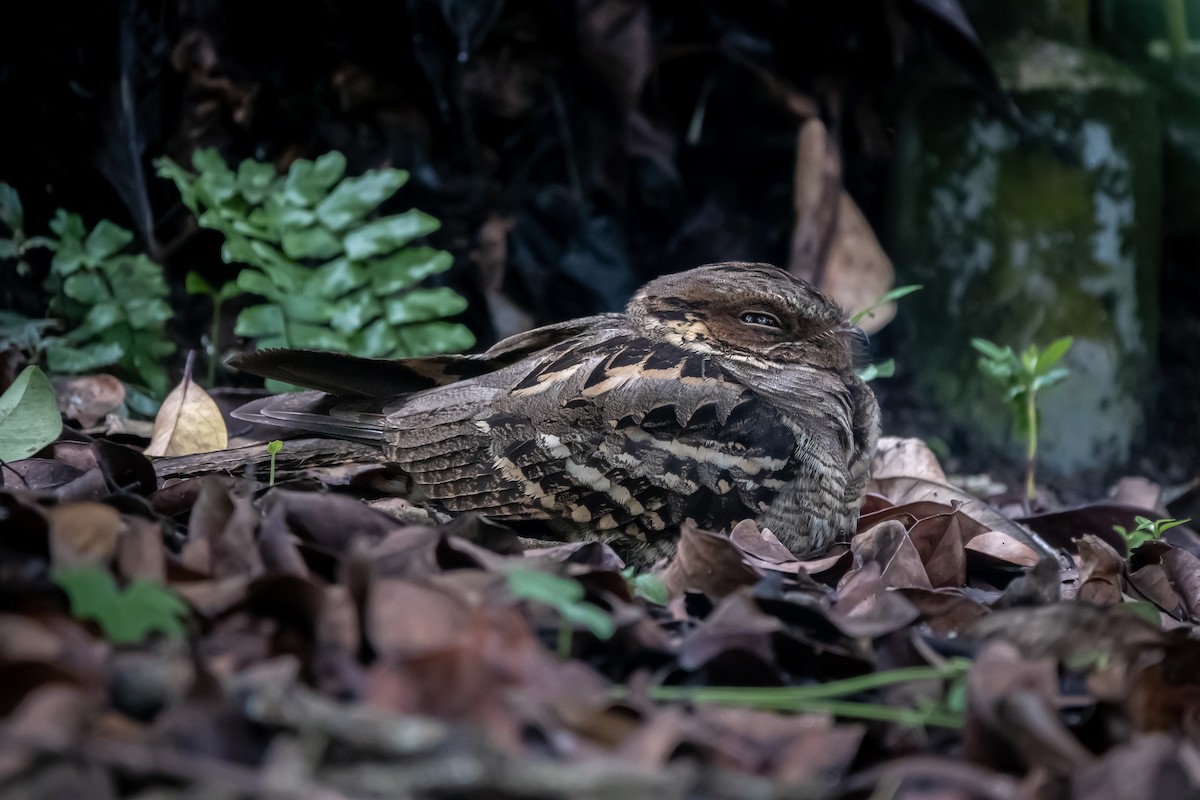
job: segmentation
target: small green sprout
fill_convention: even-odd
[[[923,288],[921,285],[905,285],[893,289],[887,292],[872,305],[854,314],[851,319],[851,323],[856,325],[863,319],[874,315],[875,311],[887,303],[897,300]],[[858,375],[863,381],[868,382],[878,378],[885,378],[892,377],[895,373],[895,362],[893,358],[877,364],[870,364],[858,371]]]
[[[1189,523],[1191,518],[1179,520],[1170,518],[1154,520],[1153,521],[1143,516],[1135,516],[1136,527],[1131,531],[1120,525],[1114,525],[1113,529],[1125,540],[1129,552],[1149,541],[1157,541],[1161,539],[1164,532],[1174,527]]]
[[[275,482],[276,466],[276,456],[281,450],[284,443],[280,440],[273,440],[267,444],[267,451],[270,456],[269,477],[269,486],[273,486]]]
[[[971,344],[982,355],[978,363],[981,371],[1002,385],[1005,390],[1005,399],[1009,402],[1018,431],[1026,438],[1026,496],[1030,501],[1036,497],[1035,477],[1038,437],[1037,395],[1039,391],[1062,381],[1069,375],[1069,369],[1056,366],[1073,344],[1072,337],[1061,337],[1042,350],[1032,344],[1018,356],[1009,345],[1003,348],[987,340],[978,338],[971,339]]]
[[[923,285],[906,285],[894,288],[886,293],[870,306],[854,314],[851,319],[851,323],[856,325],[863,319],[869,316],[873,316],[875,311],[885,304],[897,300],[922,289]]]
[[[574,624],[587,629],[599,639],[607,640],[615,633],[616,624],[611,615],[598,606],[584,600],[584,588],[578,581],[535,570],[515,569],[508,572],[507,576],[509,592],[515,597],[548,605],[558,613],[560,620],[557,642],[557,653],[560,659],[565,661],[570,657]]]

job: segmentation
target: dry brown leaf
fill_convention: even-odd
[[[50,523],[50,547],[52,563],[58,568],[67,568],[104,563],[113,557],[116,552],[119,539],[128,528],[120,512],[110,506],[98,503],[76,503],[55,506],[46,510]]]
[[[917,438],[883,437],[879,440],[872,462],[872,478],[877,481],[895,478],[921,478],[942,483],[946,482],[946,476],[936,457],[923,440]]]
[[[85,428],[91,428],[124,403],[126,393],[124,384],[115,377],[105,374],[82,376],[59,376],[52,379],[56,397],[60,411],[66,418],[76,420]]]
[[[1078,548],[1080,556],[1079,581],[1076,599],[1102,606],[1119,605],[1122,601],[1122,577],[1124,570],[1124,559],[1107,543],[1090,534],[1086,534],[1078,540]]]
[[[145,455],[151,457],[191,455],[225,449],[228,445],[228,433],[219,408],[210,396],[191,379],[192,356],[190,354],[182,381],[168,395],[157,414],[151,441],[144,451]]]
[[[814,117],[803,122],[798,130],[793,190],[794,222],[788,271],[819,286],[837,229],[837,218],[841,193],[841,160],[836,142],[828,135],[822,120]]]
[[[851,637],[873,638],[894,632],[914,622],[919,616],[918,610],[900,593],[888,590],[881,578],[880,564],[872,560],[859,569],[848,574],[838,589],[836,599],[827,611],[827,619],[844,634]]]
[[[742,586],[752,585],[758,581],[758,573],[742,562],[742,553],[727,537],[699,529],[690,518],[681,525],[681,533],[676,552],[660,576],[673,595],[688,590],[702,591],[716,599],[724,597]]]
[[[894,269],[865,216],[848,193],[842,191],[840,195],[835,231],[827,257],[820,288],[853,315],[875,305],[894,286]],[[859,320],[859,327],[871,334],[878,332],[896,316],[897,304],[893,301],[873,309]]]
[[[162,527],[158,522],[135,516],[124,516],[125,527],[117,543],[116,558],[119,574],[128,579],[147,578],[160,582],[165,579],[165,557],[162,538],[164,533]]]
[[[1200,558],[1182,549],[1173,548],[1163,555],[1163,561],[1173,585],[1186,605],[1188,611],[1194,619],[1200,618]]]
[[[1169,516],[1168,512],[1163,502],[1163,491],[1160,485],[1146,478],[1138,476],[1127,476],[1120,479],[1110,493],[1111,499],[1114,503],[1156,510],[1161,518]]]
[[[965,549],[989,556],[993,558],[1022,566],[1031,567],[1038,563],[1040,559],[1039,554],[1027,545],[1009,535],[999,531],[988,531],[973,538],[965,545]]]
[[[928,589],[932,587],[919,552],[902,524],[892,519],[882,523],[863,533],[855,536],[850,543],[857,567],[873,562],[879,566],[882,574],[882,581],[885,586],[900,588],[915,587]]]
[[[842,162],[836,139],[828,135],[825,125],[819,118],[813,117],[804,121],[798,130],[793,189],[794,222],[788,271],[813,283],[843,307],[853,312],[870,308],[894,285],[894,268],[865,217],[853,199],[842,187]],[[862,319],[859,325],[870,334],[884,327],[895,315],[896,303],[886,303]]]
[[[965,746],[972,761],[998,767],[1014,754],[1028,767],[1039,766],[1064,775],[1093,758],[1058,717],[1057,709],[1062,703],[1058,689],[1058,665],[1050,658],[1031,658],[1023,655],[1016,646],[1004,641],[992,641],[983,647],[968,677],[968,716],[965,731]]]

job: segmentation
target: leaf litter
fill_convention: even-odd
[[[818,558],[798,560],[768,531],[747,520],[724,532],[683,525],[676,555],[649,573],[634,574],[601,542],[536,545],[478,516],[414,524],[416,509],[403,508],[403,519],[371,505],[389,485],[376,465],[347,478],[333,469],[286,473],[276,486],[230,473],[163,480],[137,449],[66,428],[58,440],[5,468],[0,507],[0,786],[6,796],[147,797],[833,797],[1075,798],[1194,797],[1200,789],[1200,557],[1164,538],[1126,550],[1100,529],[1155,512],[1113,503],[1032,518],[1029,529],[951,485],[933,457],[915,440],[884,441],[856,536]]]

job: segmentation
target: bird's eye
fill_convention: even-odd
[[[769,313],[758,311],[748,311],[741,314],[740,319],[743,323],[774,328],[782,328],[781,324],[777,317]]]

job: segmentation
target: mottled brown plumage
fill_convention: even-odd
[[[386,362],[329,354],[274,350],[239,355],[231,361],[238,369],[323,390],[264,399],[241,409],[238,416],[337,436],[380,443],[411,480],[412,499],[447,512],[478,511],[506,521],[543,520],[564,539],[603,539],[642,564],[672,551],[679,521],[689,517],[714,530],[748,517],[769,528],[798,556],[818,552],[853,530],[878,432],[879,414],[873,394],[852,370],[858,332],[834,303],[807,284],[770,265],[725,262],[659,278],[640,289],[623,314],[604,314],[541,328],[506,339],[481,355],[437,357]]]

